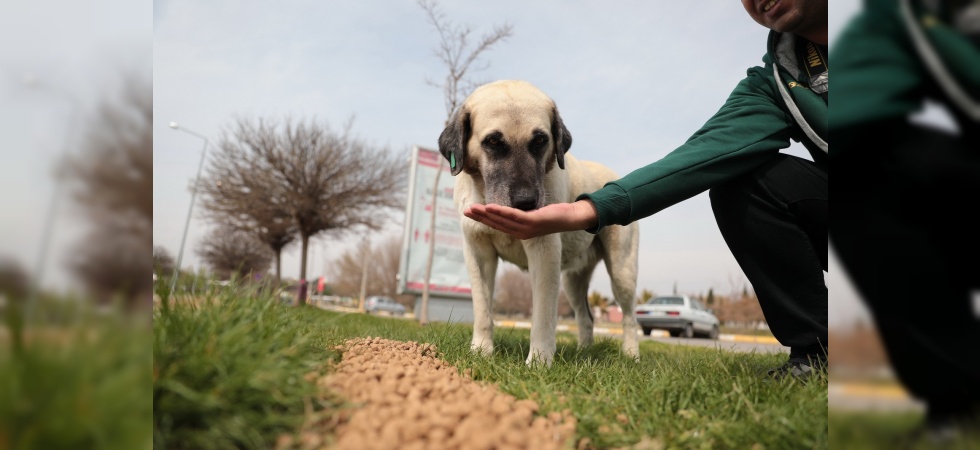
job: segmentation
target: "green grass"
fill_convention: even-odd
[[[955,441],[938,445],[919,433],[923,418],[923,413],[913,411],[901,412],[846,412],[833,410],[830,414],[830,448],[852,450],[931,450],[939,448],[951,450],[980,450],[980,430],[965,434]]]
[[[643,341],[639,362],[622,356],[616,338],[598,337],[595,346],[578,350],[573,334],[561,333],[554,365],[549,368],[528,368],[524,363],[529,345],[528,330],[497,329],[494,356],[488,359],[469,352],[470,325],[434,323],[422,328],[414,321],[284,306],[271,299],[230,292],[201,307],[177,307],[155,313],[154,372],[154,448],[269,448],[280,433],[296,431],[303,421],[305,407],[328,414],[342,406],[334,400],[317,400],[314,388],[302,376],[339,356],[331,348],[349,338],[372,336],[436,344],[443,358],[462,370],[471,369],[475,380],[494,383],[513,396],[537,400],[543,414],[569,408],[577,419],[577,439],[586,439],[598,448],[626,447],[653,439],[671,448],[742,449],[756,448],[787,449],[827,448],[826,378],[803,385],[793,380],[763,381],[762,373],[784,361],[785,355],[735,353]]]
[[[279,433],[295,430],[303,422],[304,402],[315,396],[315,388],[303,379],[303,375],[321,367],[330,356],[320,336],[323,325],[313,309],[299,310],[283,306],[271,298],[237,298],[235,293],[224,293],[199,306],[186,305],[157,310],[154,317],[153,372],[154,448],[182,449],[235,448],[268,448]]]
[[[149,392],[152,362],[148,350],[152,341],[147,311],[140,317],[113,311],[96,313],[83,304],[70,308],[58,308],[58,321],[48,321],[53,316],[41,314],[43,320],[26,328],[23,352],[13,352],[10,329],[0,325],[0,449],[116,449],[127,450],[152,448],[152,407]]]

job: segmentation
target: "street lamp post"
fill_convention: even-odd
[[[191,191],[191,200],[183,231],[183,233],[173,274],[170,287],[170,296],[174,294],[175,287],[181,265],[184,248],[195,201],[199,181],[209,143],[209,139],[205,136],[181,126],[175,122],[170,122],[169,127],[174,130],[182,131],[202,139],[204,143],[198,168],[193,187]]]
[[[63,184],[60,179],[56,179],[53,194],[43,224],[42,234],[38,257],[36,263],[37,264],[29,290],[26,315],[28,322],[32,319],[34,309],[39,293],[42,280],[47,264],[47,258],[54,228],[55,219],[62,195]],[[61,152],[60,159],[65,159],[70,152],[72,140],[78,119],[80,103],[74,95],[58,87],[41,82],[31,74],[26,74],[23,80],[24,85],[30,88],[48,91],[65,99],[71,106],[71,115]]]

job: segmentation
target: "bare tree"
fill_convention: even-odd
[[[637,298],[637,304],[643,304],[651,299],[657,295],[649,289],[643,289]]]
[[[253,235],[244,231],[219,227],[210,231],[206,237],[199,242],[196,251],[205,263],[222,279],[250,279],[251,275],[264,273],[268,268],[272,259],[271,251]]]
[[[599,308],[600,314],[605,314],[610,303],[610,299],[604,296],[597,291],[592,291],[588,297],[588,303],[591,308]]]
[[[276,135],[276,128],[269,126],[256,126],[243,119],[237,119],[231,130],[225,132],[197,189],[201,197],[203,216],[211,222],[226,228],[249,232],[270,248],[273,255],[276,284],[281,280],[281,254],[283,249],[298,238],[298,229],[289,208],[286,185],[267,172],[268,167],[257,153],[272,153],[280,142]]]
[[[704,299],[704,304],[710,308],[715,304],[715,296],[713,290],[713,288],[709,288],[709,290],[707,294]]]
[[[30,281],[26,271],[16,260],[0,257],[0,298],[4,298],[8,301],[21,301],[27,297]]]
[[[396,276],[398,274],[401,252],[401,237],[396,235],[384,238],[377,244],[370,247],[366,252],[360,247],[347,251],[332,263],[328,272],[330,282],[334,292],[339,295],[355,296],[359,293],[362,279],[362,273],[366,263],[367,273],[365,290],[368,294],[379,295],[384,295],[395,299],[411,310],[413,295],[397,295],[398,284]]]
[[[175,261],[172,255],[163,246],[154,246],[152,255],[153,265],[153,270],[159,277],[163,277],[173,272]]]
[[[31,281],[26,272],[18,261],[0,255],[0,317],[9,331],[9,338],[13,352],[18,356],[22,356],[24,348],[23,343],[24,339],[23,334],[24,325],[23,308],[31,288]]]
[[[402,192],[405,179],[404,163],[398,155],[383,148],[376,148],[350,134],[352,122],[348,122],[341,133],[336,133],[326,125],[313,120],[295,122],[287,118],[281,122],[265,120],[238,120],[234,132],[239,143],[219,147],[221,153],[228,152],[229,158],[240,160],[238,177],[251,176],[251,180],[237,179],[239,193],[250,194],[257,191],[265,195],[274,213],[286,212],[300,239],[301,251],[299,305],[305,304],[309,239],[328,231],[339,236],[356,228],[379,229],[383,224],[378,217],[380,209],[402,207],[404,203]]]
[[[152,90],[148,84],[131,77],[124,85],[121,98],[106,101],[100,108],[88,135],[82,140],[82,153],[65,160],[61,172],[68,184],[77,207],[90,226],[90,231],[76,244],[68,263],[74,273],[97,301],[106,302],[119,295],[131,307],[140,298],[149,298],[152,287],[152,147]]]
[[[495,288],[496,296],[493,309],[495,313],[506,315],[521,315],[525,317],[530,315],[532,308],[531,281],[528,274],[516,268],[506,268],[497,279],[497,285]]]
[[[470,41],[472,30],[469,26],[456,24],[448,20],[435,0],[418,0],[418,5],[425,11],[428,20],[438,33],[440,42],[434,53],[445,66],[448,72],[442,82],[426,81],[432,86],[442,89],[446,111],[445,125],[457,110],[461,101],[476,84],[468,77],[473,72],[486,69],[488,64],[479,65],[481,55],[499,42],[513,35],[513,27],[508,24],[494,26],[492,31],[484,35],[475,44]],[[428,310],[429,290],[435,242],[434,238],[430,241],[424,280],[419,322],[423,325],[428,324]],[[435,225],[437,208],[437,195],[440,177],[443,171],[444,161],[441,157],[434,183],[430,229],[435,233]]]
[[[715,305],[711,307],[721,322],[739,326],[750,326],[766,322],[757,298],[754,294],[750,293],[746,289],[742,292],[735,291],[728,295],[714,295],[714,301]]]

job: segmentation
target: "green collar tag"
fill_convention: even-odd
[[[456,166],[456,160],[455,155],[456,154],[452,153],[450,155],[450,163],[451,169],[455,170]]]

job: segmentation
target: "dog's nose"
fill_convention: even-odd
[[[520,193],[513,196],[511,200],[513,207],[525,211],[529,211],[535,209],[537,206],[537,197],[530,193]]]

